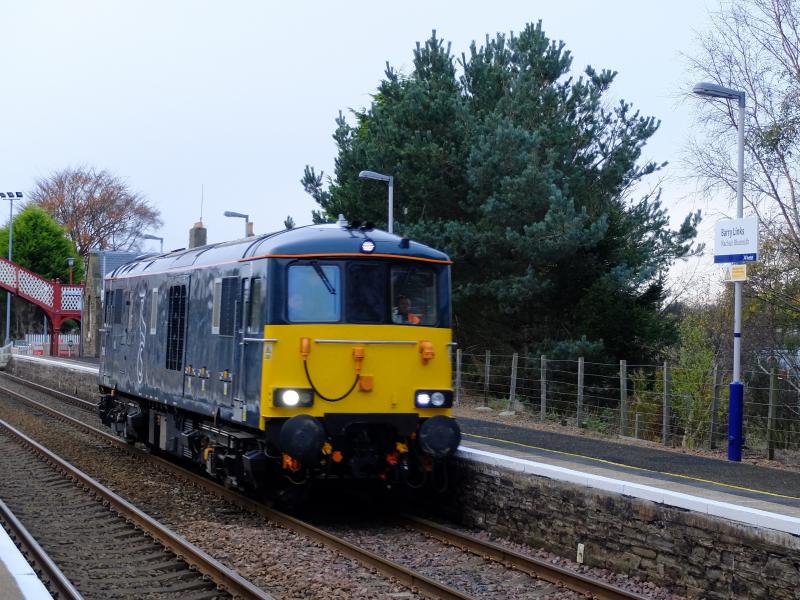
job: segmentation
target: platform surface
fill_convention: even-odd
[[[0,526],[0,600],[52,600],[52,596],[47,591],[44,585],[19,551],[4,529]]]
[[[524,472],[650,500],[790,533],[800,536],[800,473],[767,467],[663,450],[649,446],[540,430],[475,419],[459,418],[462,429],[462,456],[485,463],[498,465]]]

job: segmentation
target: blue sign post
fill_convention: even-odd
[[[758,218],[725,219],[717,223],[715,229],[715,245],[714,262],[739,264],[758,261]],[[744,386],[740,376],[741,320],[741,305],[742,281],[736,281],[734,291],[735,298],[734,333],[734,367],[733,380],[729,386],[728,458],[732,461],[741,462],[743,442]]]

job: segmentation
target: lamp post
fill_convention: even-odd
[[[388,232],[393,234],[393,176],[383,174],[372,171],[364,170],[359,173],[359,178],[383,181],[388,183]]]
[[[734,283],[734,321],[733,376],[729,390],[728,460],[741,461],[741,453],[743,441],[743,384],[741,380],[741,334],[742,288],[743,282],[738,281]],[[744,125],[746,96],[745,91],[728,88],[712,83],[703,82],[695,85],[692,92],[703,97],[738,101],[738,170],[737,193],[737,218],[741,219],[743,215],[744,146]]]
[[[160,242],[160,253],[163,254],[163,238],[149,234],[144,234],[140,236],[138,236],[142,239],[152,240],[156,240]]]
[[[8,260],[11,261],[12,257],[13,229],[13,206],[14,198],[23,198],[22,192],[0,192],[0,199],[6,199],[10,201],[9,231],[8,252]],[[6,321],[5,346],[11,341],[10,331],[11,309],[11,302],[12,296],[11,292],[7,292]]]
[[[72,257],[68,257],[66,260],[68,265],[69,277],[69,285],[73,285],[73,270],[75,259]]]
[[[245,219],[245,237],[249,237],[252,236],[251,227],[249,220],[249,215],[235,212],[231,211],[224,211],[224,217],[241,218]]]

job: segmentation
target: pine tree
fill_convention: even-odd
[[[641,150],[660,125],[653,117],[643,117],[623,100],[609,108],[604,98],[616,74],[587,67],[582,77],[569,77],[573,59],[563,44],[548,40],[540,24],[526,26],[519,35],[498,35],[460,58],[460,77],[450,47],[435,35],[414,49],[414,72],[404,77],[388,65],[370,108],[354,113],[356,124],[350,126],[340,112],[334,136],[338,149],[334,178],[325,190],[322,174],[307,166],[302,183],[320,206],[314,220],[333,220],[340,212],[349,218],[385,225],[385,190],[358,179],[358,172],[366,168],[395,176],[395,230],[446,251],[454,259],[453,278],[456,323],[461,343],[498,346],[561,355],[583,353],[641,361],[675,338],[674,325],[659,313],[664,299],[664,276],[672,261],[691,252],[699,214],[689,215],[679,231],[672,231],[657,192],[638,199],[630,198],[630,187],[661,167],[653,162],[640,163]]]

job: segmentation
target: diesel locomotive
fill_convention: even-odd
[[[360,479],[419,486],[434,482],[460,441],[460,430],[453,417],[450,261],[446,255],[425,245],[378,230],[352,226],[341,218],[337,224],[315,225],[159,255],[143,256],[114,270],[105,280],[101,362],[99,371],[100,417],[119,436],[193,461],[231,487],[261,490],[291,482],[298,485],[322,479]]]

